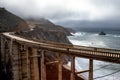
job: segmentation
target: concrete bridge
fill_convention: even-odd
[[[58,80],[62,80],[62,65],[63,67],[62,56],[65,55],[70,56],[71,60],[71,75],[70,80],[75,80],[75,76],[76,74],[80,74],[85,72],[89,72],[89,80],[93,80],[93,60],[97,60],[109,62],[116,63],[120,64],[120,50],[110,49],[101,48],[91,47],[78,46],[66,44],[62,44],[53,42],[45,41],[35,41],[30,39],[26,39],[22,37],[17,36],[12,33],[5,33],[1,34],[1,47],[2,61],[5,63],[10,60],[12,65],[10,66],[12,66],[13,78],[15,80],[46,80],[46,65],[51,64],[57,63],[58,65]],[[75,57],[80,57],[84,58],[89,59],[89,69],[84,70],[77,72],[75,69]],[[59,53],[58,54],[59,56],[57,61],[53,61],[48,63],[45,63],[45,52],[48,51]],[[41,63],[40,61],[41,66],[39,68],[38,63],[38,58],[40,58]],[[6,67],[8,66],[4,64]],[[10,58],[10,59],[8,58],[9,56]]]

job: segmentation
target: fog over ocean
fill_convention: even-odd
[[[106,35],[99,35],[99,31],[98,33],[94,32],[82,32],[84,31],[80,32],[80,31],[75,33],[71,33],[74,35],[72,36],[68,36],[69,40],[75,45],[88,46],[95,47],[104,48],[119,49],[120,49],[120,35],[119,31],[114,32],[110,31],[106,31]],[[120,80],[120,65],[118,64],[111,63],[100,61],[94,60],[94,80]],[[88,59],[78,58],[77,56],[76,61],[76,68],[78,71],[82,69],[88,69],[88,64],[89,60]],[[85,74],[82,75],[87,76],[86,72]],[[70,65],[70,64],[71,63],[67,64]]]

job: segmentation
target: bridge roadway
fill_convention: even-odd
[[[4,35],[5,37],[21,44],[22,44],[38,48],[45,50],[57,52],[69,55],[73,55],[73,56],[85,58],[90,59],[104,61],[116,63],[120,63],[120,50],[112,49],[101,48],[93,47],[78,46],[74,45],[64,44],[54,42],[44,41],[36,41],[29,39],[28,39],[18,36],[15,35],[10,33],[3,33],[3,37]]]

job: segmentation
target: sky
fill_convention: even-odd
[[[0,0],[0,6],[5,8],[15,14],[22,17],[33,17],[37,18],[42,17],[46,18],[54,22],[63,23],[61,22],[72,21],[90,21],[94,22],[99,21],[108,21],[110,20],[119,22],[120,20],[120,0]]]

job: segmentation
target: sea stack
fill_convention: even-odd
[[[106,35],[106,33],[102,31],[102,32],[99,33],[99,35]]]

